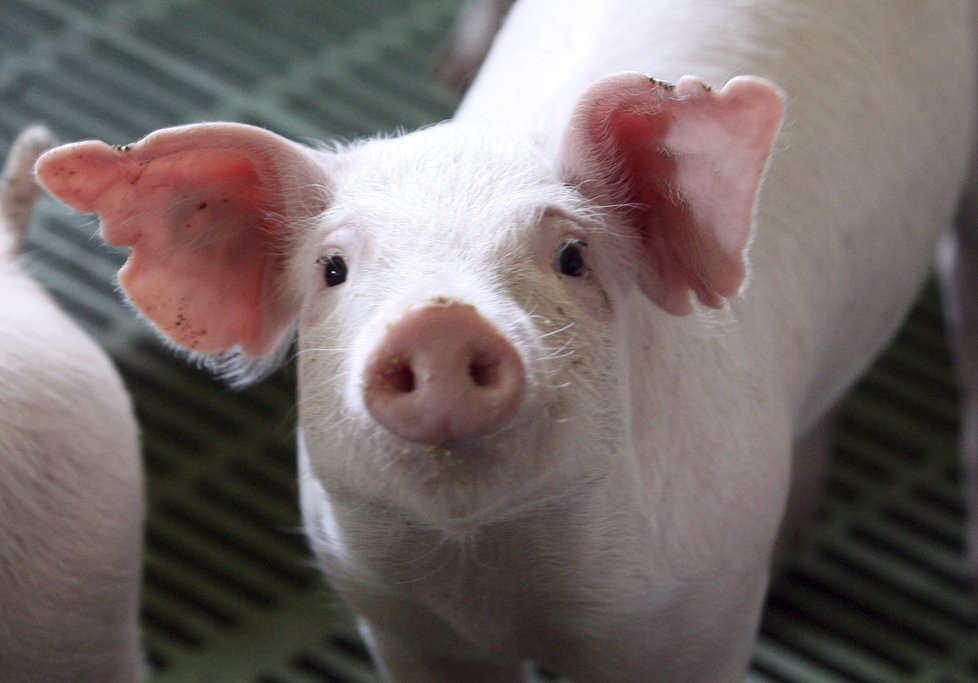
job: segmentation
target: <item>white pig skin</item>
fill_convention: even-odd
[[[354,611],[378,665],[392,682],[519,681],[531,659],[576,681],[725,682],[742,680],[751,652],[777,540],[810,506],[835,403],[895,332],[913,302],[966,187],[974,126],[974,11],[967,1],[607,0],[518,1],[454,120],[414,133],[328,149],[309,149],[262,130],[234,124],[206,124],[162,130],[124,149],[87,141],[50,151],[37,165],[40,182],[71,207],[99,213],[106,241],[133,247],[119,281],[134,305],[175,343],[225,366],[236,355],[262,372],[298,329],[301,504],[310,542],[326,574]],[[950,241],[945,270],[965,273]]]
[[[16,251],[22,242],[37,190],[31,173],[35,158],[54,141],[45,129],[37,127],[26,129],[14,143],[0,183],[0,374],[0,682],[96,682],[129,683],[144,679],[138,624],[139,592],[142,557],[143,484],[137,428],[130,401],[117,373],[103,351],[69,319],[19,264]]]

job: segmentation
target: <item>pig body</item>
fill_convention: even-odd
[[[52,140],[44,129],[31,128],[15,141],[0,186],[0,299],[5,303],[0,314],[0,681],[107,681],[127,683],[143,679],[138,619],[142,548],[142,478],[137,429],[129,397],[108,358],[58,307],[17,262],[16,252],[23,238],[37,190],[31,173],[34,160]]]
[[[89,142],[66,146],[41,159],[39,179],[78,210],[99,212],[106,240],[134,247],[120,281],[131,300],[174,342],[194,352],[263,363],[298,328],[301,505],[311,543],[327,575],[355,612],[378,666],[394,681],[521,681],[524,661],[535,660],[578,681],[736,681],[746,670],[785,510],[810,507],[809,476],[824,453],[826,415],[903,320],[930,265],[938,235],[950,227],[966,180],[974,127],[974,33],[970,2],[573,2],[560,5],[528,0],[516,5],[454,120],[413,134],[316,151],[246,126],[209,124],[160,131],[125,149]]]

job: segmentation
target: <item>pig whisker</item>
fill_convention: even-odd
[[[353,416],[341,405],[334,407],[327,412],[320,412],[310,415],[310,418],[321,424],[330,424],[336,426],[342,426],[353,422]],[[344,373],[340,373],[336,376],[341,378]]]
[[[542,334],[540,337],[542,339],[561,333],[569,329],[575,325],[575,321],[572,321],[561,327]]]
[[[572,356],[577,352],[571,345],[575,338],[572,337],[560,346],[551,350],[545,355],[541,356],[540,360],[552,360],[564,358]]]

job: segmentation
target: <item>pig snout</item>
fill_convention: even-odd
[[[363,393],[366,408],[376,421],[394,435],[416,443],[441,443],[486,436],[499,430],[512,420],[519,407],[525,390],[526,380],[522,361],[514,345],[473,306],[458,302],[435,300],[411,309],[401,318],[387,327],[385,334],[368,359],[365,370]]]

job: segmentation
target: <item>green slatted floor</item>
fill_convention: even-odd
[[[272,683],[330,681],[364,682],[377,680],[348,618],[312,567],[298,528],[293,451],[292,370],[288,368],[260,386],[238,395],[169,356],[117,300],[112,282],[122,255],[99,244],[91,218],[70,215],[47,199],[40,205],[28,246],[32,268],[62,302],[114,355],[135,397],[144,430],[150,506],[144,611],[145,640],[157,683],[202,681]],[[417,126],[449,116],[456,100],[429,79],[431,60],[460,0],[333,0],[0,0],[0,153],[23,124],[44,119],[66,140],[96,137],[125,144],[158,127],[208,119],[229,119],[262,125],[298,139],[356,136]],[[978,616],[962,561],[962,503],[954,454],[956,400],[936,296],[930,289],[894,345],[847,404],[836,460],[819,520],[772,592],[751,674],[752,682],[959,682],[978,681]]]

